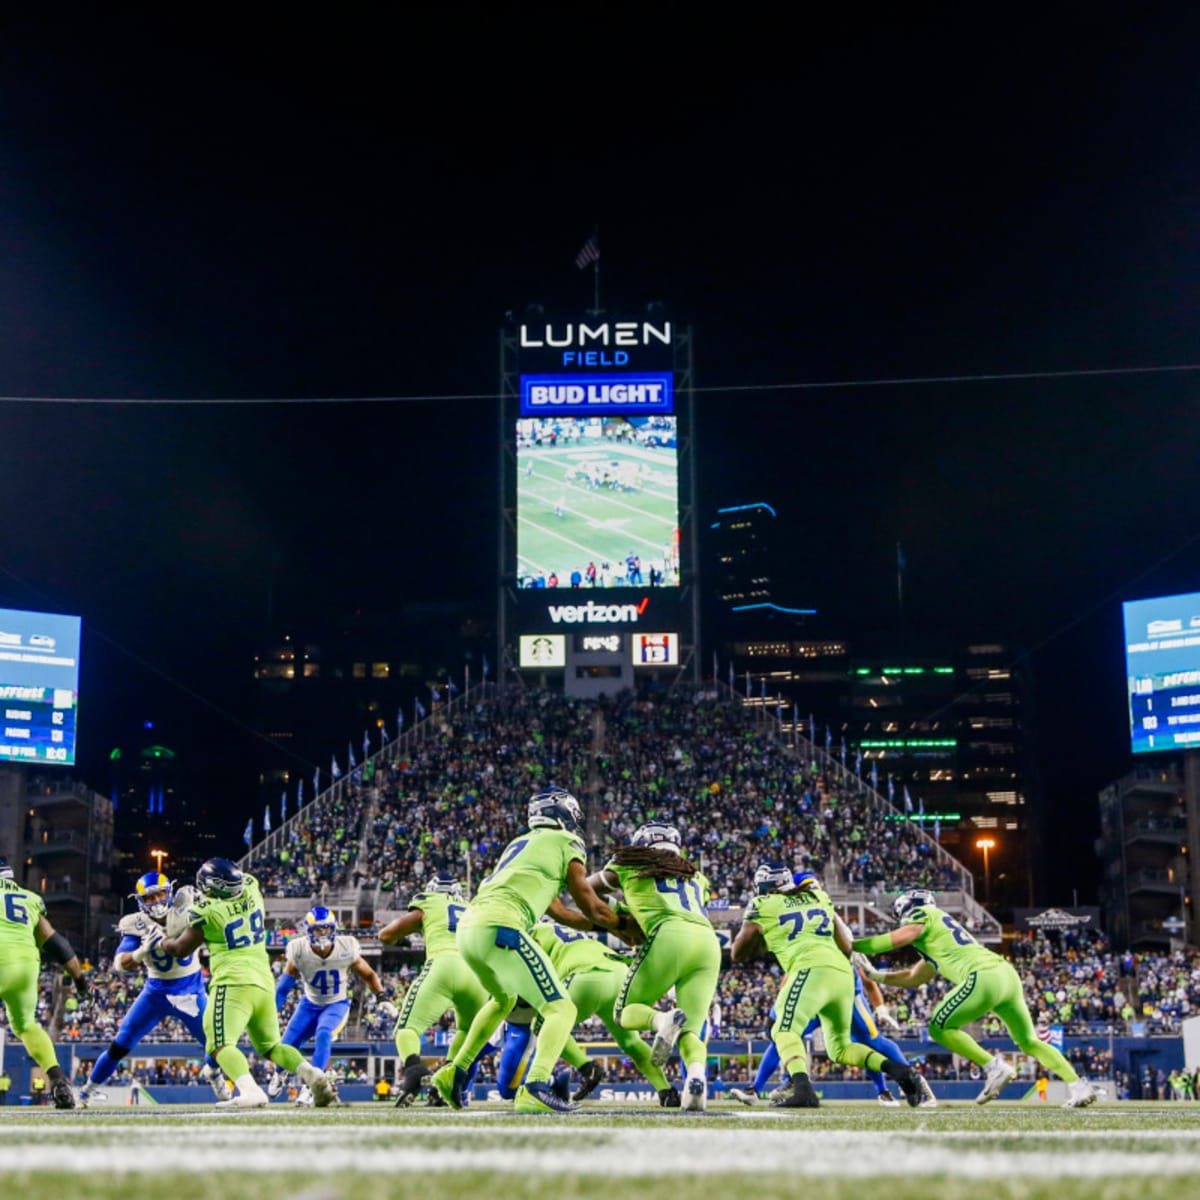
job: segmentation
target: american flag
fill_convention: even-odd
[[[582,269],[599,260],[600,256],[599,238],[597,233],[593,233],[585,242],[575,259],[575,264],[578,269]]]

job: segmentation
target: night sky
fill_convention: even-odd
[[[801,14],[757,23],[620,9],[533,16],[507,7],[405,10],[404,22],[204,19],[192,28],[107,13],[50,25],[6,20],[0,54],[0,396],[177,399],[401,397],[397,403],[106,405],[0,402],[0,605],[82,613],[86,619],[80,763],[95,765],[129,721],[164,710],[194,738],[245,737],[225,701],[272,606],[286,620],[419,598],[490,597],[495,544],[497,331],[507,312],[535,302],[566,316],[590,305],[593,278],[572,263],[589,232],[600,229],[602,305],[615,313],[659,301],[695,328],[700,508],[767,499],[787,536],[779,599],[821,611],[821,627],[851,637],[895,625],[895,543],[905,547],[909,627],[963,638],[1009,638],[1033,656],[1051,835],[1073,846],[1053,900],[1093,893],[1096,790],[1128,767],[1119,600],[1200,587],[1200,532],[1196,524],[1199,371],[818,389],[799,384],[1200,364],[1196,319],[1200,273],[1200,18],[1180,5],[1107,19],[1083,5],[1061,5],[1029,22],[943,15],[822,27]]]

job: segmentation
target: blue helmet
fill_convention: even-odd
[[[665,822],[647,822],[638,828],[631,839],[631,846],[638,847],[666,850],[679,854],[681,852],[682,838],[678,828]]]
[[[796,872],[792,877],[792,881],[794,886],[797,891],[803,891],[814,886],[820,886],[820,882],[818,876],[812,871],[805,870]]]
[[[528,806],[528,825],[530,829],[545,827],[558,827],[570,832],[576,832],[580,829],[583,819],[582,809],[577,798],[563,788],[552,787],[536,793],[530,798]]]
[[[202,895],[216,899],[232,899],[241,896],[244,886],[244,875],[240,867],[232,860],[218,857],[207,861],[198,869],[196,877],[196,887]]]
[[[308,938],[314,949],[325,951],[332,949],[338,932],[338,926],[335,914],[325,906],[316,906],[305,915],[305,926]]]
[[[157,871],[144,873],[136,882],[134,897],[141,911],[156,921],[164,921],[173,899],[173,885],[164,874]]]
[[[931,891],[921,888],[911,888],[899,894],[893,903],[893,913],[897,922],[902,922],[909,912],[921,907],[935,905],[936,897]]]
[[[764,863],[757,868],[754,875],[754,883],[757,893],[761,895],[777,891],[788,891],[792,889],[793,883],[792,873],[787,867],[779,864]]]
[[[7,859],[0,855],[0,879],[14,879],[14,869]]]

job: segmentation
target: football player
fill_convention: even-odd
[[[452,874],[438,872],[409,903],[409,911],[388,923],[379,933],[382,944],[392,945],[421,930],[425,945],[425,963],[405,995],[394,1030],[394,1040],[401,1063],[402,1075],[395,1104],[400,1108],[411,1104],[430,1073],[420,1056],[421,1038],[450,1008],[455,1012],[456,1030],[447,1052],[447,1059],[454,1058],[478,1012],[488,1000],[487,992],[457,951],[456,930],[466,905],[461,884]]]
[[[934,1041],[985,1069],[985,1083],[975,1102],[983,1105],[995,1098],[1017,1073],[1001,1054],[990,1055],[963,1028],[991,1013],[998,1016],[1019,1048],[1068,1083],[1067,1108],[1087,1107],[1103,1095],[1103,1090],[1081,1078],[1058,1049],[1038,1039],[1017,972],[1008,961],[979,944],[957,920],[937,907],[934,894],[916,887],[901,893],[893,903],[898,930],[854,941],[857,962],[872,980],[885,986],[916,988],[940,974],[956,986],[945,996],[929,1020],[929,1033]],[[905,970],[880,971],[864,956],[885,953],[910,946],[917,951],[922,961]]]
[[[629,967],[629,960],[604,946],[594,937],[547,919],[536,925],[531,935],[547,952],[567,987],[568,993],[577,1010],[577,1024],[598,1014],[618,1046],[656,1090],[662,1107],[680,1107],[679,1092],[671,1086],[661,1066],[654,1063],[651,1050],[639,1033],[622,1025],[615,1013]],[[576,1103],[592,1093],[603,1079],[604,1070],[570,1039],[564,1050],[564,1059],[579,1070],[582,1084],[573,1097]]]
[[[525,1084],[518,1089],[514,1106],[517,1112],[571,1112],[575,1107],[554,1093],[550,1075],[574,1026],[576,1011],[548,955],[529,934],[539,917],[547,913],[567,923],[615,930],[619,923],[616,914],[595,893],[586,874],[586,850],[579,834],[583,813],[576,797],[554,786],[531,796],[528,808],[528,832],[511,841],[458,923],[458,951],[491,996],[478,1014],[455,1056],[431,1078],[445,1102],[458,1109],[475,1058],[520,998],[526,1000],[543,1019],[536,1052]],[[569,891],[581,910],[573,915],[558,898],[564,890]]]
[[[85,997],[90,987],[78,959],[66,938],[55,931],[47,918],[42,897],[15,884],[13,867],[0,856],[0,1001],[4,1003],[9,1025],[31,1057],[46,1074],[54,1106],[61,1109],[75,1108],[75,1097],[68,1081],[58,1064],[54,1046],[45,1030],[36,1021],[41,954],[63,966],[73,979],[78,993]]]
[[[315,1044],[311,1059],[313,1066],[323,1071],[327,1069],[332,1055],[332,1044],[348,1020],[350,1009],[350,975],[357,975],[377,998],[385,992],[377,974],[362,955],[360,944],[355,937],[339,933],[335,915],[325,906],[316,906],[305,915],[305,935],[289,939],[285,952],[286,960],[275,991],[277,1010],[282,1011],[286,999],[299,980],[303,982],[304,993],[282,1035],[282,1044],[298,1048],[313,1038]],[[277,1067],[268,1083],[267,1095],[276,1098],[283,1090],[286,1074]],[[313,1097],[308,1085],[303,1085],[296,1101],[299,1106],[312,1107]],[[388,1000],[382,1000],[378,1006],[388,1016],[395,1016],[397,1010]]]
[[[258,881],[229,859],[215,858],[204,862],[196,874],[196,898],[185,907],[176,900],[167,915],[166,936],[158,945],[162,953],[181,960],[207,944],[211,972],[209,1002],[203,1014],[207,1053],[214,1057],[237,1090],[233,1098],[218,1102],[218,1108],[239,1109],[264,1107],[270,1100],[250,1073],[249,1064],[237,1044],[242,1033],[247,1032],[257,1054],[294,1073],[311,1089],[316,1107],[326,1107],[337,1097],[324,1072],[305,1060],[300,1051],[281,1040],[274,994],[276,983],[267,954],[265,908]]]
[[[621,891],[626,906],[646,936],[629,967],[613,1013],[624,1030],[655,1032],[651,1062],[660,1067],[668,1061],[677,1043],[686,1071],[681,1107],[685,1110],[704,1111],[707,1101],[705,1024],[716,991],[721,961],[720,945],[707,913],[709,881],[681,852],[682,838],[677,827],[655,821],[639,827],[628,846],[618,849],[609,863],[588,880],[600,895]],[[674,987],[678,1007],[656,1011],[655,1005]]]
[[[90,1100],[105,1098],[99,1088],[146,1035],[168,1017],[176,1017],[202,1046],[206,1043],[203,1020],[207,997],[198,953],[194,952],[176,960],[159,949],[174,894],[173,883],[158,871],[145,873],[137,881],[132,896],[139,911],[122,916],[116,928],[122,937],[113,955],[113,967],[132,973],[144,964],[147,978],[142,989],[121,1024],[112,1042],[96,1061],[88,1079],[79,1092],[81,1107],[87,1108]],[[230,1091],[217,1062],[208,1055],[202,1073],[219,1099],[227,1099]]]
[[[733,963],[748,961],[764,943],[786,973],[775,1007],[777,1015],[771,1030],[783,1067],[790,1077],[792,1094],[778,1102],[777,1107],[819,1108],[819,1101],[808,1074],[804,1032],[814,1017],[819,1019],[830,1059],[884,1074],[898,1083],[909,1104],[915,1108],[924,1096],[919,1076],[913,1067],[892,1061],[878,1051],[852,1041],[855,990],[850,959],[852,936],[814,875],[804,872],[798,885],[787,867],[763,863],[754,875],[756,891],[731,950]]]

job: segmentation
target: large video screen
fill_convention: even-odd
[[[1200,745],[1200,592],[1129,602],[1123,604],[1129,714],[1133,753],[1163,752]]]
[[[524,417],[517,420],[517,583],[521,588],[572,588],[677,587],[680,583],[677,417],[657,414],[644,416]]]
[[[75,762],[76,724],[81,618],[72,616],[0,608],[0,760],[71,765]]]

